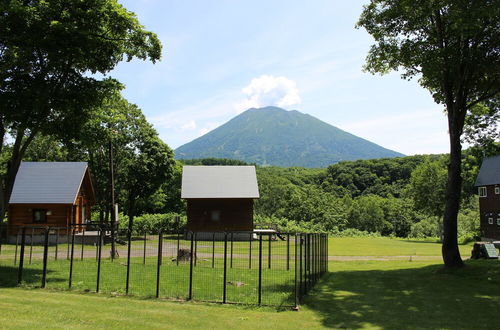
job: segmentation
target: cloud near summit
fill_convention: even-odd
[[[277,77],[269,75],[264,75],[252,79],[249,85],[242,89],[242,92],[248,97],[236,106],[240,112],[250,108],[256,108],[268,106],[277,106],[283,108],[289,108],[300,103],[301,99],[298,93],[296,82],[285,77]]]

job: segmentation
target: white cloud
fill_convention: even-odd
[[[295,81],[289,79],[285,77],[277,77],[269,75],[264,75],[252,79],[249,85],[242,89],[242,92],[248,97],[237,105],[238,110],[242,111],[253,107],[276,106],[284,108],[289,108],[300,103],[301,101]]]
[[[196,122],[193,120],[190,121],[181,126],[181,130],[195,130],[197,126],[196,127]]]

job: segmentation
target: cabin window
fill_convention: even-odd
[[[488,224],[493,224],[493,218],[489,217],[491,218],[488,218]]]
[[[500,225],[500,218],[497,218],[497,225]]]
[[[500,194],[500,187],[495,187],[495,194]]]
[[[47,221],[47,217],[46,219],[47,214],[47,210],[45,209],[33,209],[33,223],[46,223]]]
[[[212,210],[211,213],[211,220],[215,222],[219,222],[220,220],[221,211],[219,210]]]
[[[487,192],[486,187],[479,187],[479,197],[485,197],[487,196]]]

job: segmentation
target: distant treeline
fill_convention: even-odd
[[[402,237],[439,237],[444,204],[444,192],[446,181],[447,155],[421,155],[404,157],[340,162],[323,169],[292,167],[256,167],[261,198],[255,201],[255,223],[274,223],[284,230],[325,231],[338,234],[347,232],[361,235],[369,233]],[[171,222],[171,220],[160,221],[162,213],[167,218],[179,213],[184,219],[186,204],[181,198],[182,165],[252,165],[239,160],[208,158],[175,161],[168,176],[158,176],[157,188],[152,194],[137,194],[132,204],[130,200],[131,185],[125,183],[134,173],[134,166],[126,172],[121,168],[115,168],[117,201],[124,216],[135,215],[137,225],[149,228]],[[478,235],[479,226],[478,203],[475,194],[474,182],[484,156],[484,149],[470,148],[463,153],[463,197],[459,219],[459,236],[465,239]],[[38,161],[71,161],[78,160],[70,146],[58,142],[48,137],[39,137],[27,152],[25,160]],[[101,192],[101,201],[93,209],[94,219],[107,221],[109,217],[107,196],[109,171],[104,151],[101,162],[90,160],[92,177],[98,179],[95,183],[97,190]],[[130,166],[136,162],[137,154],[117,151],[115,166]],[[487,150],[489,155],[500,154],[500,144],[496,144],[495,148]],[[159,158],[145,159],[140,161],[147,165]],[[143,157],[156,156],[156,153],[145,153]],[[128,221],[127,217],[121,217],[122,226]],[[146,178],[148,172],[141,175]],[[152,170],[155,166],[148,165]]]

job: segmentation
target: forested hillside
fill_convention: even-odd
[[[236,159],[261,165],[281,166],[324,167],[343,160],[352,160],[403,156],[402,154],[385,148],[335,127],[312,116],[295,110],[289,111],[276,107],[257,108],[247,110],[214,130],[176,149],[175,153],[177,159],[187,159],[213,157]]]

